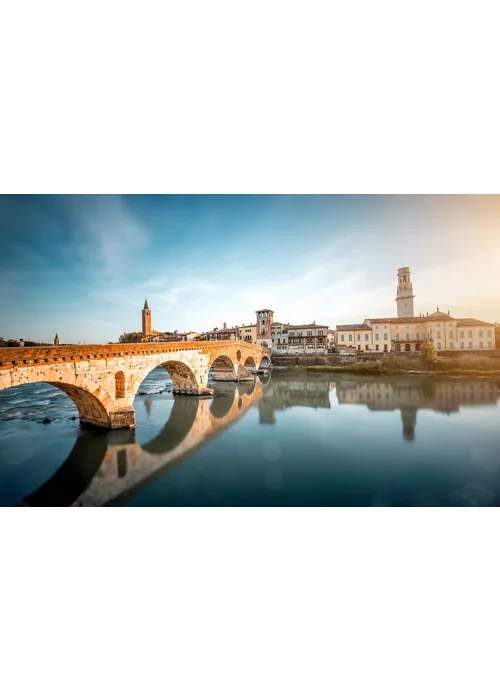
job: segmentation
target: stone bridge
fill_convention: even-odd
[[[12,348],[0,349],[0,389],[38,382],[48,383],[64,391],[76,404],[82,425],[110,428],[134,428],[135,414],[132,404],[141,383],[152,370],[162,365],[169,374],[174,385],[173,392],[179,394],[212,395],[207,385],[209,370],[215,370],[215,379],[246,381],[253,378],[252,372],[270,364],[270,349],[239,341],[218,341],[214,342],[194,342],[135,344],[79,345]]]
[[[258,379],[255,383],[229,387],[211,401],[200,400],[195,397],[176,396],[169,419],[160,433],[148,443],[140,445],[135,442],[134,431],[114,433],[103,431],[82,431],[71,453],[59,470],[33,493],[25,497],[20,505],[27,506],[90,506],[119,505],[127,501],[136,493],[150,483],[175,467],[188,456],[225,430],[242,417],[253,403],[261,398],[267,387]]]

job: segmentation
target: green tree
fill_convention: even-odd
[[[424,340],[421,346],[420,356],[423,362],[428,365],[432,365],[437,363],[437,352],[435,347],[432,341],[428,340]]]
[[[138,343],[142,342],[142,337],[143,339],[142,333],[136,332],[131,332],[127,333],[123,333],[119,338],[118,343]]]

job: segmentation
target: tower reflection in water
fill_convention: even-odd
[[[193,396],[176,396],[168,420],[158,433],[143,444],[138,443],[135,431],[88,432],[82,431],[71,453],[61,468],[41,487],[22,501],[26,505],[72,505],[85,506],[118,505],[127,501],[142,488],[174,467],[241,418],[252,404],[256,403],[260,425],[275,425],[279,413],[293,407],[305,407],[317,410],[332,409],[332,403],[340,407],[351,404],[365,405],[370,411],[400,411],[402,422],[402,438],[407,441],[416,440],[417,410],[429,410],[446,414],[458,413],[461,406],[497,404],[500,391],[500,382],[483,379],[465,379],[455,380],[406,376],[402,377],[336,377],[326,374],[298,373],[274,371],[273,375],[258,377],[253,384],[219,384],[213,400],[197,398]],[[143,403],[148,418],[155,414],[155,401],[147,398]]]

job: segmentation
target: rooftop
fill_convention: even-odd
[[[349,325],[337,325],[336,327],[337,331],[364,330],[372,330],[370,326],[366,324],[353,324]]]

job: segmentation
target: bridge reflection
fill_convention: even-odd
[[[38,489],[23,500],[21,506],[91,506],[118,505],[126,501],[153,479],[173,468],[244,415],[248,408],[264,394],[264,386],[258,379],[250,385],[229,384],[212,399],[200,399],[194,396],[176,396],[169,419],[157,436],[141,446],[136,440],[135,431],[109,431],[105,432],[81,431],[72,451],[60,469]],[[150,413],[152,402],[147,400],[145,408]]]

